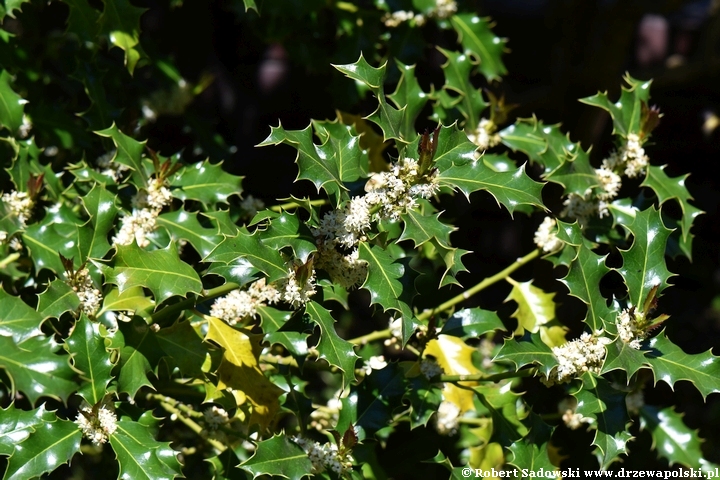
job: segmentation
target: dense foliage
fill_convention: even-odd
[[[502,96],[476,86],[502,77],[504,41],[492,33],[492,23],[447,1],[416,0],[400,9],[384,3],[298,2],[290,12],[269,1],[259,17],[253,0],[234,8],[269,39],[299,27],[293,16],[311,17],[310,33],[335,22],[339,49],[359,57],[356,62],[334,65],[338,77],[374,106],[369,116],[338,111],[334,120],[314,120],[301,131],[274,126],[261,148],[284,144],[297,150],[297,182],[314,186],[313,195],[280,199],[269,207],[242,191],[243,178],[228,172],[222,162],[232,150],[187,107],[213,80],[185,81],[170,59],[153,56],[152,45],[140,44],[141,9],[124,0],[34,2],[8,1],[1,7],[0,140],[3,166],[0,208],[0,402],[0,455],[6,456],[5,479],[33,478],[62,468],[117,472],[118,478],[248,478],[260,475],[383,478],[398,468],[385,454],[401,431],[418,431],[413,452],[460,478],[463,467],[557,471],[566,465],[560,429],[588,429],[599,469],[634,454],[630,426],[638,423],[653,435],[655,454],[685,468],[715,469],[703,456],[699,439],[671,406],[644,405],[642,389],[657,382],[690,381],[704,398],[720,390],[720,365],[710,352],[688,355],[662,329],[667,317],[656,301],[670,285],[666,257],[692,256],[692,225],[699,213],[681,177],[670,177],[645,152],[661,114],[649,103],[651,83],[627,76],[619,99],[602,93],[580,100],[610,113],[615,144],[598,166],[560,125],[549,125],[534,117],[513,120]],[[479,284],[462,286],[467,251],[452,245],[457,225],[446,199],[461,194],[472,202],[479,190],[491,195],[509,216],[532,215],[536,248]],[[458,34],[455,49],[442,49],[444,82],[429,89],[394,54],[420,41],[423,28]],[[531,262],[552,262],[564,287],[587,306],[582,331],[572,332],[557,311],[555,293],[510,275]],[[181,117],[194,148],[164,154],[147,146],[147,126],[163,115]],[[462,305],[474,295],[498,282],[508,282],[516,309],[508,319],[492,310]],[[388,326],[353,339],[342,338],[335,325],[367,322],[370,315]],[[50,39],[36,33],[60,5],[67,14],[66,30]],[[321,70],[334,55],[317,56],[312,41],[292,54]],[[614,277],[619,287],[609,296],[600,283]],[[679,204],[679,216],[666,213],[667,203]],[[428,118],[437,127],[418,132]],[[416,297],[430,285],[431,299]]]

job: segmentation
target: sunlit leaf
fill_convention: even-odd
[[[330,364],[338,367],[343,373],[343,383],[345,389],[352,382],[356,379],[354,371],[356,361],[359,357],[354,353],[353,345],[337,335],[334,325],[335,321],[329,311],[316,302],[309,302],[306,306],[306,312],[315,323],[317,323],[321,331],[320,340],[316,348],[320,354],[319,358],[324,359]]]
[[[285,435],[276,435],[269,439],[259,442],[253,456],[239,466],[243,469],[251,473],[254,478],[261,475],[270,475],[277,476],[291,480],[299,480],[308,475],[312,470],[312,464],[308,456],[302,448],[292,441]]]
[[[89,405],[95,405],[102,401],[107,392],[107,387],[112,378],[111,373],[113,366],[108,352],[105,347],[105,339],[101,334],[99,324],[91,321],[83,314],[77,321],[73,331],[66,341],[68,351],[72,356],[73,366],[81,372],[81,377],[85,383],[78,391],[78,395],[84,398]]]
[[[114,434],[110,435],[110,443],[116,456],[120,469],[119,478],[127,478],[147,480],[171,480],[181,475],[181,466],[176,457],[176,452],[169,447],[169,442],[158,442],[153,436],[147,426],[124,417],[117,422],[117,429]]]
[[[20,343],[31,337],[41,335],[40,326],[45,318],[37,312],[18,297],[10,295],[1,288],[0,289],[0,317],[0,336],[8,337],[12,337],[15,343]]]

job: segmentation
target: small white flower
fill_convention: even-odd
[[[499,135],[495,133],[497,131],[497,127],[490,119],[481,119],[477,127],[473,130],[467,133],[468,139],[479,147],[480,150],[484,151],[497,145],[502,141]]]
[[[424,358],[420,364],[420,370],[423,375],[428,379],[433,379],[443,374],[445,372],[440,365],[434,359]]]
[[[387,366],[387,362],[385,361],[384,356],[371,356],[365,363],[363,367],[363,371],[365,372],[365,375],[370,375],[372,372],[372,370],[381,370]]]
[[[602,200],[612,200],[617,196],[622,184],[621,177],[611,170],[604,167],[595,170],[595,171],[600,181],[601,186],[605,192],[597,195],[598,198]]]
[[[442,435],[454,435],[457,431],[459,425],[460,409],[458,406],[451,402],[445,400],[440,403],[436,417],[436,427],[438,432]]]
[[[635,311],[631,314],[630,309],[625,309],[616,317],[616,323],[618,331],[618,335],[621,340],[632,348],[640,350],[641,346],[641,341],[645,339],[646,333],[642,326],[644,323],[644,316],[641,312]]]
[[[90,316],[94,316],[102,303],[103,297],[101,292],[95,288],[87,268],[83,268],[74,274],[72,278],[67,281],[69,285],[77,295],[80,301],[80,306],[83,312]],[[68,276],[67,271],[65,273],[66,279]]]
[[[347,453],[340,456],[337,445],[329,443],[321,444],[304,438],[295,436],[290,438],[305,451],[313,466],[313,473],[320,473],[328,469],[333,471],[338,475],[342,475],[348,472],[352,467],[353,458]]]
[[[218,430],[220,427],[228,424],[230,420],[227,411],[222,408],[215,406],[211,407],[213,408],[208,409],[203,412],[204,419],[208,430],[213,431]]]
[[[295,270],[291,268],[288,272],[288,277],[280,281],[278,289],[282,300],[290,304],[295,308],[305,305],[316,292],[315,277],[315,273],[314,268],[303,285],[299,285],[297,281]]]
[[[588,333],[583,333],[580,338],[566,343],[558,347],[553,347],[552,351],[558,361],[558,365],[551,372],[547,379],[542,379],[543,383],[549,386],[554,384],[568,382],[588,371],[599,373],[606,354],[605,344],[606,345],[612,342],[609,338],[602,336],[602,331],[599,331],[592,335]]]
[[[105,406],[100,407],[96,416],[93,412],[93,408],[86,406],[80,409],[84,414],[80,412],[75,421],[82,431],[84,436],[97,445],[106,443],[111,435],[117,430],[117,417],[113,411]]]
[[[257,308],[276,303],[280,301],[280,292],[271,284],[266,284],[266,280],[263,278],[252,283],[247,290],[235,290],[223,297],[217,299],[212,306],[210,311],[210,315],[221,319],[233,326],[243,318],[257,315]]]
[[[16,217],[21,225],[24,227],[31,216],[34,205],[33,199],[25,192],[11,191],[13,192],[2,194],[2,201],[6,206],[8,210],[8,213]]]
[[[565,243],[557,237],[556,228],[557,224],[556,220],[548,216],[543,221],[536,232],[534,237],[534,241],[537,246],[547,253],[559,250]]]

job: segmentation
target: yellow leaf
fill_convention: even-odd
[[[438,335],[437,339],[429,340],[423,355],[430,355],[434,357],[447,375],[471,375],[483,373],[472,364],[472,355],[475,350],[467,345],[459,338],[447,335]],[[446,382],[443,391],[443,399],[454,404],[460,409],[460,415],[474,409],[473,398],[473,391],[462,388],[452,383]],[[458,382],[462,385],[470,387],[477,385],[477,382]]]
[[[209,316],[209,329],[205,340],[210,340],[224,348],[224,354],[217,373],[219,379],[217,387],[220,390],[227,388],[244,393],[252,405],[252,413],[249,420],[250,425],[257,423],[264,431],[272,421],[280,408],[279,397],[285,392],[264,376],[259,366],[258,358],[261,350],[260,341],[262,336],[256,336],[252,338],[245,333],[231,327],[219,319]]]
[[[539,331],[543,342],[552,348],[566,343],[565,334],[569,330],[555,319],[555,310],[554,293],[547,294],[541,289],[532,285],[531,282],[518,282],[508,279],[513,286],[512,291],[504,301],[514,301],[519,305],[517,309],[511,316],[518,320],[518,326],[514,334],[523,335],[525,330],[535,333]]]
[[[484,474],[492,472],[493,468],[497,472],[501,471],[505,461],[503,450],[502,446],[498,443],[493,442],[483,446],[470,448],[470,455],[469,464],[471,468],[482,470]],[[483,476],[484,478],[497,479],[497,476]]]

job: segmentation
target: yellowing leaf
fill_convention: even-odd
[[[470,455],[469,464],[472,468],[481,470],[484,472],[492,472],[492,468],[497,472],[501,471],[505,461],[505,459],[502,446],[498,443],[493,442],[483,446],[470,448]],[[484,478],[497,479],[500,477],[494,476],[485,476]]]
[[[261,349],[259,340],[261,336],[252,338],[243,332],[231,327],[219,319],[210,316],[209,329],[205,340],[211,340],[225,349],[223,358],[217,372],[219,377],[218,386],[219,391],[225,388],[242,391],[252,403],[252,413],[249,420],[250,425],[257,423],[264,431],[279,411],[280,405],[278,397],[285,392],[264,376],[259,367],[258,359]]]
[[[522,336],[525,330],[535,333],[539,331],[543,342],[550,347],[560,346],[565,343],[566,328],[555,321],[555,304],[553,300],[554,293],[547,294],[540,288],[533,286],[531,282],[519,282],[509,279],[513,286],[512,291],[504,301],[514,301],[518,304],[518,308],[511,316],[518,320],[518,326],[514,334]]]
[[[430,355],[434,357],[447,375],[472,375],[482,373],[472,364],[472,354],[475,350],[467,345],[459,338],[442,334],[430,341],[425,348],[424,355]],[[474,410],[473,397],[474,393],[470,390],[461,388],[454,384],[446,382],[443,391],[443,399],[452,403],[460,408],[460,414],[470,410]],[[478,385],[476,382],[460,382],[461,385],[470,386]]]

